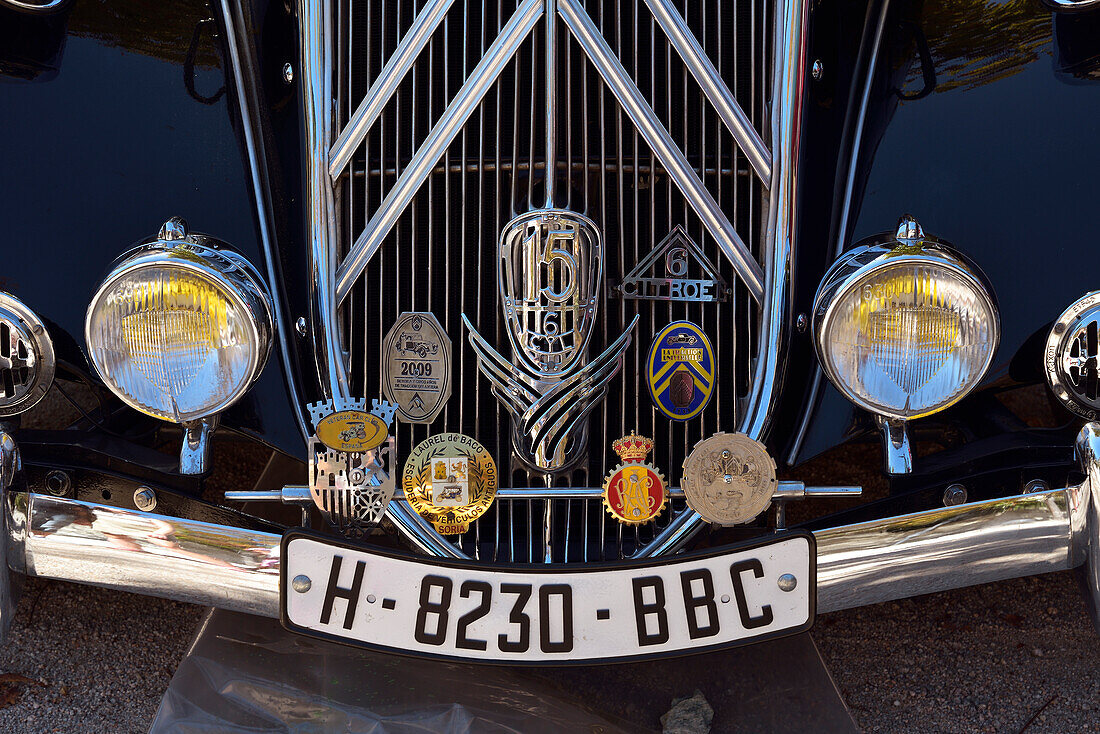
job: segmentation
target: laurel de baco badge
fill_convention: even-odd
[[[686,421],[698,415],[708,404],[713,393],[715,378],[715,360],[713,350],[708,338],[699,326],[687,321],[677,321],[666,326],[653,341],[646,362],[646,375],[652,400],[656,406],[665,416],[678,421]]]
[[[606,510],[621,523],[629,525],[638,525],[651,521],[661,513],[667,501],[667,494],[664,478],[655,466],[644,461],[653,446],[653,439],[631,433],[612,442],[612,448],[624,461],[608,475],[603,488],[603,499]]]
[[[683,464],[682,488],[689,506],[707,521],[720,525],[734,525],[747,522],[757,517],[769,507],[777,485],[776,464],[763,445],[744,434],[718,433],[698,443]]]
[[[470,523],[486,512],[495,498],[498,484],[497,468],[492,457],[482,444],[470,437],[460,433],[444,433],[429,437],[414,447],[404,466],[403,487],[406,498],[412,507],[432,524],[440,534],[447,535],[467,532]]]

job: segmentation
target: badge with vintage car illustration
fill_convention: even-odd
[[[495,498],[498,484],[497,468],[492,457],[482,444],[470,437],[459,433],[445,433],[432,436],[418,444],[412,451],[404,466],[403,487],[406,498],[414,510],[429,521],[443,535],[459,534],[467,531],[470,523],[486,512]]]
[[[385,337],[382,355],[383,387],[386,398],[397,405],[399,418],[406,423],[431,423],[439,415],[451,393],[451,342],[436,317],[431,312],[406,312],[401,315]]]
[[[345,399],[333,403],[321,402],[307,406],[317,434],[308,441],[310,491],[312,499],[324,516],[347,536],[361,535],[367,528],[380,522],[395,491],[396,440],[388,433],[397,407],[385,401],[374,400],[372,409],[368,414],[365,400]]]
[[[677,321],[668,325],[658,334],[649,351],[646,363],[646,375],[652,400],[657,407],[665,416],[678,421],[686,421],[698,415],[710,401],[714,389],[715,371],[715,360],[713,350],[707,337],[700,327],[689,321]]]
[[[334,451],[353,453],[362,453],[376,448],[386,441],[388,434],[388,423],[377,415],[368,412],[358,407],[325,413],[321,418],[315,420],[315,433],[320,442]],[[322,412],[329,409],[329,405],[320,403]],[[311,412],[315,407],[310,405]]]
[[[777,486],[776,464],[763,445],[744,434],[718,433],[698,443],[683,464],[682,488],[689,506],[707,521],[721,525],[734,525],[751,521],[769,507]]]
[[[624,461],[608,475],[603,488],[603,499],[606,510],[621,523],[628,525],[638,525],[651,521],[661,513],[667,501],[667,492],[664,478],[657,468],[645,460],[654,443],[652,439],[632,433],[612,442],[612,448]]]

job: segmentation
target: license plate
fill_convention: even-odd
[[[704,652],[807,630],[813,623],[816,587],[814,539],[810,533],[792,532],[712,552],[606,565],[496,567],[408,556],[352,545],[297,530],[285,534],[282,547],[281,610],[284,627],[296,632],[388,652],[504,664],[596,663]]]

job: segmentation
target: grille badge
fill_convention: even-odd
[[[397,408],[386,401],[375,400],[370,414],[365,412],[365,400],[341,400],[334,404],[319,402],[308,406],[317,435],[309,439],[310,492],[316,506],[341,532],[350,537],[362,535],[369,526],[380,522],[395,491],[396,442],[392,435],[386,436]],[[372,440],[368,433],[373,434],[381,427],[381,438]],[[350,450],[362,448],[372,446],[366,450]]]
[[[627,299],[698,302],[719,302],[727,300],[730,290],[716,267],[711,263],[702,250],[688,235],[682,226],[678,225],[624,277],[622,283],[615,288],[616,293]],[[665,267],[660,271],[661,263]]]
[[[470,343],[478,357],[480,370],[493,386],[493,392],[512,417],[512,441],[516,454],[527,465],[549,474],[567,470],[584,456],[587,446],[587,415],[606,395],[608,381],[619,371],[637,316],[622,335],[594,360],[587,363],[587,347],[593,328],[602,283],[603,255],[600,234],[593,223],[581,215],[563,210],[550,209],[528,212],[510,221],[500,236],[498,282],[500,298],[516,359],[503,357],[481,335],[464,314]]]
[[[401,420],[408,423],[432,423],[442,410],[451,394],[451,369],[452,359],[451,342],[437,318],[430,312],[404,312],[398,319],[388,333],[384,341],[382,362],[384,393],[389,400],[396,404]]]
[[[665,327],[657,336],[651,346],[646,361],[646,377],[652,400],[661,413],[672,420],[685,421],[697,416],[708,404],[712,396],[716,380],[716,363],[714,351],[707,336],[700,327],[689,321],[676,321]]]

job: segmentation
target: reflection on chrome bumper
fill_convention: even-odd
[[[1093,611],[1100,599],[1100,424],[1090,423],[1081,430],[1076,447],[1086,478],[1082,485],[939,509],[818,531],[818,611],[831,611],[944,590],[1085,565]],[[278,616],[280,536],[37,494],[11,493],[4,499],[8,567],[26,575],[72,581],[269,616]]]

